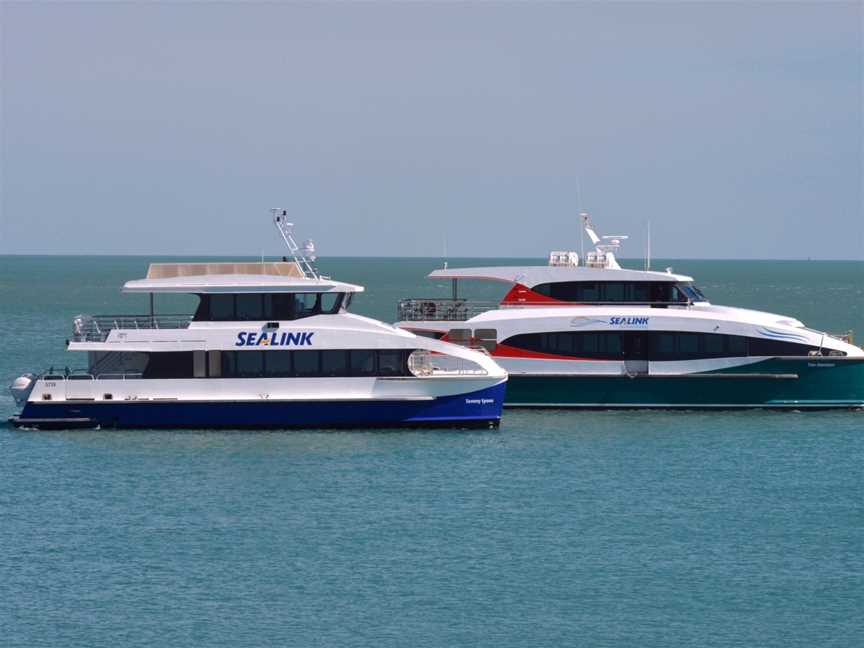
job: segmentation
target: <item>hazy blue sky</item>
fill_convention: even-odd
[[[864,258],[862,3],[439,3],[230,4],[226,3],[20,3],[2,3],[2,156],[0,253],[279,254],[267,208],[286,206],[300,226],[300,237],[314,237],[322,254],[440,255],[446,237],[449,255],[543,256],[550,248],[579,248],[576,214],[581,200],[604,232],[633,234],[623,256],[641,256],[645,220],[651,219],[656,257]]]

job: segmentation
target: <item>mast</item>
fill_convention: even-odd
[[[313,259],[308,256],[298,245],[293,236],[293,223],[287,221],[287,210],[280,208],[271,208],[274,223],[279,231],[292,257],[306,277],[312,279],[320,279],[320,276],[313,264]],[[309,249],[312,241],[308,241],[305,245],[305,249]],[[314,245],[310,248],[314,251]]]

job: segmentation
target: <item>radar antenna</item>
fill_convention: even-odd
[[[294,224],[287,221],[287,210],[280,208],[271,208],[274,223],[279,231],[282,238],[288,248],[290,254],[306,277],[312,279],[321,279],[320,275],[314,265],[315,258],[314,253],[314,244],[310,241],[305,241],[303,249],[298,245],[293,236],[293,230]],[[311,254],[306,253],[311,251]]]
[[[589,252],[585,260],[588,267],[621,269],[615,256],[615,252],[620,249],[622,241],[627,240],[629,237],[625,235],[609,235],[599,236],[596,232],[587,213],[581,214],[585,231],[591,241],[595,246],[595,252]]]

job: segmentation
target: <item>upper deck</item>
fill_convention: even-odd
[[[458,268],[447,268],[437,269],[427,275],[430,279],[485,280],[524,285],[530,288],[545,283],[580,281],[588,282],[599,281],[656,282],[692,282],[693,278],[689,276],[665,272],[634,270],[619,268],[602,268],[573,265],[559,266],[550,265],[546,266],[509,266]]]
[[[337,281],[315,274],[305,273],[297,261],[264,262],[175,263],[151,263],[144,279],[130,280],[124,286],[122,291],[130,293],[179,293],[196,294],[225,293],[320,293],[324,292],[355,293],[365,291],[362,286]]]

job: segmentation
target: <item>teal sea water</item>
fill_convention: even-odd
[[[0,646],[116,646],[616,646],[864,646],[864,412],[587,412],[510,410],[499,431],[210,432],[206,431],[25,432],[0,425]],[[144,275],[149,258],[6,257],[0,257],[0,381],[4,386],[22,372],[76,364],[63,349],[74,314],[146,312],[145,299],[119,293],[121,282]],[[864,262],[659,261],[693,277],[713,301],[794,315],[813,328],[864,333]],[[323,259],[321,269],[337,278],[368,286],[353,310],[392,322],[399,297],[448,294],[450,287],[424,279],[435,259]],[[159,298],[157,310],[174,313],[189,306],[183,299]],[[5,388],[0,397],[2,420],[15,411]],[[472,288],[477,297],[500,297],[501,287]],[[499,263],[500,260],[453,260],[450,265]]]

